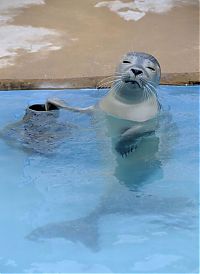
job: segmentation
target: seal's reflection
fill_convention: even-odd
[[[116,160],[116,166],[114,174],[118,181],[123,184],[130,190],[136,191],[140,189],[142,185],[147,183],[152,177],[155,173],[157,179],[162,179],[162,163],[158,156],[159,145],[160,141],[158,136],[154,133],[150,136],[146,137],[142,139],[139,145],[136,150],[125,159],[117,155]]]
[[[167,198],[163,199],[158,196],[147,195],[142,195],[140,191],[143,185],[148,182],[150,177],[154,175],[154,180],[158,179],[162,177],[162,160],[160,157],[160,135],[154,134],[142,139],[138,148],[130,157],[124,158],[120,156],[116,158],[116,154],[113,154],[113,160],[115,157],[116,161],[115,170],[111,177],[113,177],[106,182],[106,189],[98,206],[87,216],[72,220],[54,223],[50,223],[34,230],[26,237],[30,240],[37,241],[42,239],[57,238],[63,238],[75,243],[80,242],[87,247],[94,251],[98,251],[100,248],[100,242],[99,221],[103,219],[106,216],[110,216],[111,219],[113,215],[121,217],[126,216],[134,217],[139,215],[162,216],[182,211],[185,206],[185,200],[181,198]]]

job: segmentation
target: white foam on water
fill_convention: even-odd
[[[96,4],[95,7],[99,8],[103,7],[107,7],[108,8],[113,12],[114,12],[122,18],[127,21],[132,20],[137,21],[144,17],[148,12],[159,13],[164,13],[169,11],[174,7],[181,4],[186,4],[191,2],[188,0],[135,0],[128,2],[123,2],[119,0],[114,0],[112,1],[102,1]]]
[[[34,53],[42,51],[53,51],[60,50],[62,47],[58,38],[62,35],[55,30],[46,28],[29,26],[21,26],[12,24],[12,22],[16,16],[20,14],[21,10],[32,5],[44,5],[46,1],[42,0],[0,0],[0,39],[1,43],[0,52],[0,68],[6,68],[4,67],[15,65],[16,57],[21,55],[25,50],[25,53]]]

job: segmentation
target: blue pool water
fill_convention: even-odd
[[[26,150],[18,134],[15,141],[0,139],[0,273],[48,273],[52,272],[75,273],[193,273],[198,273],[198,140],[198,108],[199,86],[186,87],[160,86],[158,93],[163,111],[156,137],[148,142],[154,142],[153,149],[140,159],[134,159],[134,166],[126,170],[123,178],[119,176],[120,164],[125,166],[126,157],[118,162],[110,147],[110,140],[103,131],[105,126],[103,121],[96,121],[87,115],[72,113],[62,110],[60,114],[60,122],[71,124],[70,130],[49,153],[44,142],[44,150]],[[102,90],[85,90],[45,91],[22,91],[0,92],[0,129],[22,118],[27,105],[43,102],[50,97],[57,97],[67,100],[70,105],[87,106],[95,103],[107,92]]]

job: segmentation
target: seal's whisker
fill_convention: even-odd
[[[105,79],[105,80],[98,83],[98,85],[104,84],[109,82],[113,82],[118,80],[118,78],[114,79]]]
[[[105,78],[98,82],[98,84],[100,84],[104,82],[109,80],[109,81],[113,80],[113,81],[117,79],[118,79],[122,78],[118,76],[111,76],[113,77],[109,77]]]
[[[118,84],[118,88],[121,88],[123,86],[123,82],[119,82]]]
[[[150,96],[152,95],[152,92],[148,85],[146,85],[146,87],[148,94],[148,100],[150,100]]]
[[[155,91],[156,91],[156,89],[154,85],[153,85],[149,80],[148,85],[152,87],[151,88]]]
[[[117,81],[119,82],[115,82],[112,87],[113,88],[118,88],[120,85],[121,81]]]
[[[121,82],[123,81],[119,82],[118,88],[121,89],[123,86],[123,82]]]
[[[150,100],[152,95],[154,95],[154,92],[152,92],[151,88],[148,84],[148,82],[143,79],[141,79],[141,81],[144,85],[144,93],[148,101],[149,100]]]
[[[122,81],[117,81],[119,82],[115,82],[113,86],[111,87],[110,91],[114,91],[113,90],[115,91],[120,88],[121,88],[122,84]]]
[[[113,83],[120,81],[120,79],[115,79],[117,80],[112,80],[102,83],[97,86],[97,88],[100,88],[108,86],[112,86]]]
[[[148,92],[146,86],[144,88],[144,94],[145,100],[148,100],[149,96],[148,97]]]
[[[147,84],[153,94],[157,96],[156,91],[156,89],[152,84],[148,83]]]
[[[143,81],[145,84],[146,85],[150,88],[151,92],[152,92],[156,93],[156,89],[155,86],[150,83],[151,82],[144,79],[143,80]]]
[[[144,91],[142,95],[143,99],[146,100],[147,98],[145,86],[144,81],[143,83],[142,79],[139,79],[139,83],[141,87],[144,86]]]
[[[144,90],[143,97],[146,99],[148,99],[148,97],[145,81],[144,83],[143,79],[140,79],[140,81],[143,85],[144,86]]]
[[[150,98],[149,90],[147,86],[145,86],[145,92],[146,100],[149,100]]]
[[[153,82],[150,80],[147,81],[146,79],[145,81],[150,87],[151,85],[151,87],[156,93],[156,88]]]
[[[147,89],[150,94],[152,93],[151,87],[150,87],[148,82],[146,82],[145,85]]]
[[[100,84],[99,83],[97,87],[100,87],[105,86],[109,84],[111,84],[115,81],[106,81],[108,82],[104,82]]]
[[[149,91],[149,94],[150,92],[151,96],[149,96],[151,101],[153,105],[155,105],[157,100],[155,100],[155,98],[158,99],[157,98],[156,94],[152,91],[151,87],[147,84],[146,86]]]
[[[106,83],[110,81],[110,82],[113,81],[113,82],[119,79],[121,79],[121,77],[119,76],[110,76],[106,78],[105,78],[98,82],[97,86],[99,86]]]
[[[108,76],[104,78],[101,80],[100,81],[100,82],[105,80],[106,79],[113,78],[117,78],[121,76],[119,75],[112,75]]]
[[[152,80],[148,79],[149,84],[150,82],[155,88],[155,84]]]
[[[109,87],[103,87],[99,89],[108,88],[110,89],[110,90],[117,87],[115,86],[117,85],[112,85]]]

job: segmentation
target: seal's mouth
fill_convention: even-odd
[[[134,83],[132,84],[137,83],[138,85],[138,82],[134,80],[125,80],[125,83]]]
[[[126,80],[123,82],[127,84],[138,85],[136,86],[141,87],[141,85],[138,81],[134,80]]]

